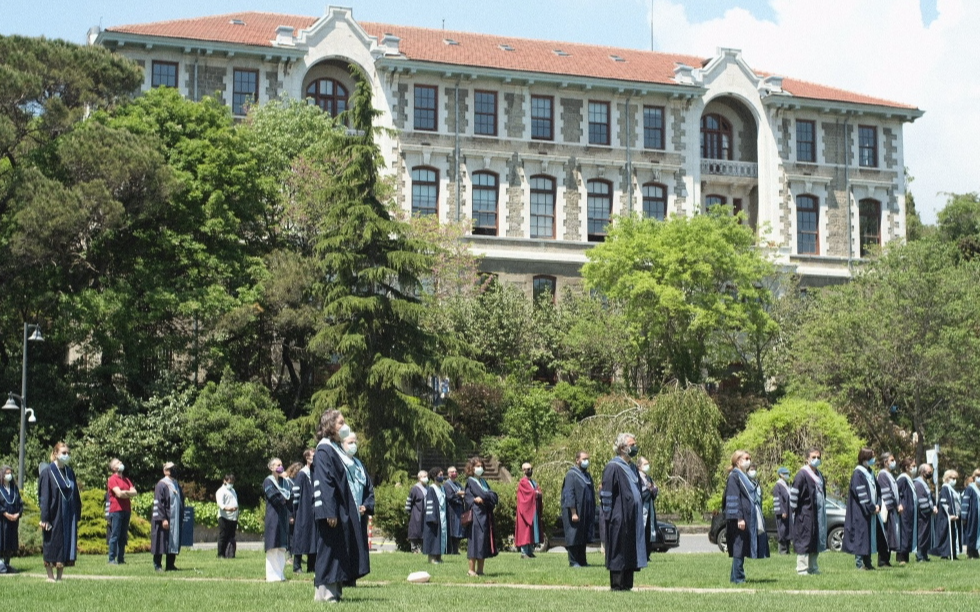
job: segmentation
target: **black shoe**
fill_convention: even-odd
[[[892,567],[891,563],[889,562],[879,562],[878,565],[879,568],[884,567]]]
[[[170,567],[166,567],[165,571],[170,572],[176,572],[181,571],[180,569],[175,566],[168,566]]]
[[[862,569],[866,571],[874,571],[876,568],[870,565],[867,565],[862,568]]]

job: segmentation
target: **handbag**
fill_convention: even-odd
[[[473,521],[473,510],[469,509],[462,513],[460,519],[461,525],[465,526],[469,526]]]

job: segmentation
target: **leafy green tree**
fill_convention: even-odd
[[[922,239],[931,233],[935,229],[931,226],[925,226],[922,222],[921,217],[917,209],[915,198],[911,188],[914,178],[906,167],[905,171],[906,179],[906,190],[905,197],[906,213],[905,217],[906,225],[906,237],[907,241],[911,242]]]
[[[451,426],[426,403],[429,376],[436,375],[459,381],[482,374],[477,364],[460,356],[464,350],[450,337],[433,334],[422,325],[426,309],[418,296],[422,293],[421,280],[432,268],[431,246],[410,237],[407,225],[393,218],[386,201],[387,195],[378,174],[380,156],[374,137],[370,82],[360,74],[348,116],[352,131],[338,132],[324,144],[318,198],[326,204],[319,222],[315,250],[320,280],[315,290],[324,307],[311,348],[324,357],[334,356],[339,366],[314,399],[318,408],[337,407],[345,410],[354,430],[366,434],[368,464],[383,476],[411,460],[421,446],[445,449],[451,448]]]
[[[972,259],[980,253],[980,194],[975,192],[964,194],[950,194],[946,205],[938,214],[938,234],[940,239],[955,244],[965,259]]]
[[[637,390],[645,392],[657,385],[653,375],[660,374],[661,382],[676,378],[683,383],[700,382],[711,367],[727,367],[736,356],[719,332],[723,330],[734,330],[734,337],[770,335],[776,327],[764,306],[772,297],[762,281],[774,273],[773,265],[756,249],[753,232],[726,209],[717,207],[704,214],[691,217],[675,216],[663,222],[653,219],[619,218],[611,229],[606,241],[590,250],[583,271],[587,284],[609,298],[623,302],[627,319],[633,324],[632,332],[640,344],[649,374]],[[709,358],[713,351],[723,354],[712,362]]]

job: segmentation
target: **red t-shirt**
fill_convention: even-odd
[[[108,479],[109,503],[109,512],[131,511],[131,499],[120,499],[114,494],[113,489],[117,487],[122,491],[128,491],[133,487],[132,482],[127,478],[115,473]]]

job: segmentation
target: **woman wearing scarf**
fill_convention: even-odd
[[[980,520],[980,485],[978,481],[980,477],[980,469],[973,471],[972,477],[967,479],[967,483],[962,495],[961,516],[963,541],[966,547],[968,560],[980,558]]]
[[[69,447],[63,441],[54,445],[51,455],[52,462],[41,471],[38,487],[40,512],[40,525],[43,530],[43,559],[49,582],[61,581],[64,567],[74,566],[77,556],[78,524],[81,512],[81,500],[73,470],[68,465],[70,460]]]
[[[291,501],[292,489],[292,482],[283,476],[284,471],[281,459],[273,458],[268,463],[270,474],[263,483],[263,491],[266,502],[264,546],[266,554],[266,582],[281,582],[286,580],[285,575],[286,551],[289,547],[289,533],[292,505]]]
[[[730,580],[734,584],[745,583],[744,558],[756,559],[769,557],[769,547],[763,519],[761,501],[761,489],[754,483],[749,475],[752,463],[750,454],[743,450],[737,450],[732,456],[730,469],[724,494],[725,514],[727,521],[726,532],[729,556],[733,559]]]
[[[893,473],[898,465],[892,453],[886,452],[880,456],[881,465],[877,477],[877,481],[881,497],[881,508],[877,521],[878,567],[890,567],[891,551],[897,550],[901,543],[900,524],[900,515],[904,508],[901,502],[897,482]]]
[[[355,524],[356,528],[355,537],[359,552],[358,576],[363,576],[370,573],[370,560],[369,556],[370,544],[368,537],[368,520],[374,514],[375,504],[373,485],[361,461],[355,457],[358,447],[356,434],[352,433],[345,440],[343,446],[346,456],[344,462],[347,472],[348,482],[354,502],[357,507],[358,522]],[[343,583],[343,587],[356,587],[356,578],[347,580]]]
[[[877,553],[877,530],[875,524],[880,507],[880,498],[876,479],[872,470],[875,463],[874,451],[866,447],[860,450],[857,458],[858,464],[852,473],[849,489],[842,550],[855,555],[858,569],[875,570],[870,556]]]
[[[943,475],[943,484],[939,493],[938,512],[935,522],[935,544],[930,552],[944,559],[951,560],[957,559],[962,546],[962,539],[960,532],[961,495],[954,489],[959,476],[955,470],[947,470]]]

